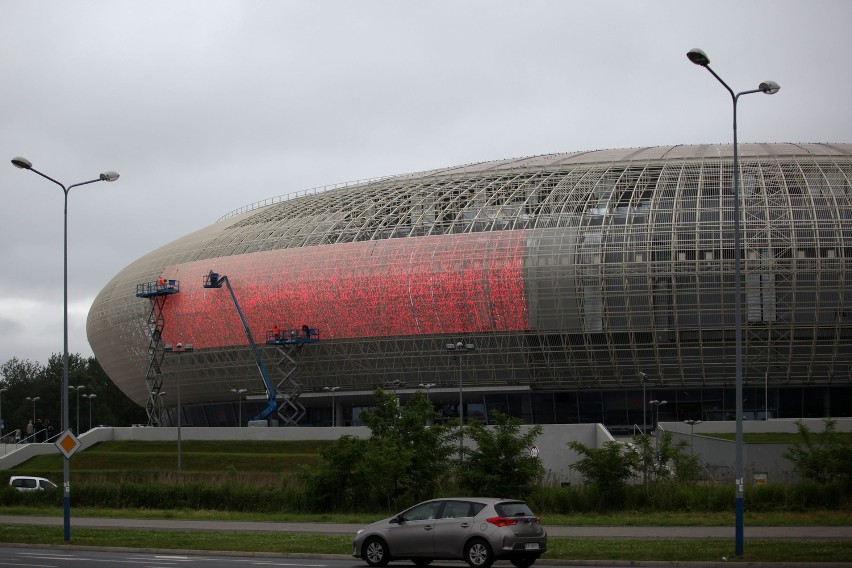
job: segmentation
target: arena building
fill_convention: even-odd
[[[354,425],[378,388],[393,389],[403,399],[422,389],[445,417],[471,417],[499,410],[534,424],[600,422],[619,432],[665,420],[733,420],[735,405],[734,237],[731,145],[697,145],[590,151],[487,162],[299,192],[248,206],[138,259],[113,278],[97,297],[88,316],[87,333],[94,353],[110,377],[132,399],[147,408],[151,424],[174,424],[179,399],[184,424],[228,427],[257,417],[275,425]],[[744,418],[852,416],[852,144],[740,144],[744,352]]]

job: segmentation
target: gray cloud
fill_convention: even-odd
[[[740,141],[849,141],[852,119],[845,100],[852,78],[835,60],[852,46],[846,27],[852,18],[852,4],[842,1],[768,0],[714,3],[617,0],[598,2],[525,1],[423,2],[358,1],[293,2],[84,0],[72,3],[6,2],[0,28],[0,128],[0,157],[26,156],[45,173],[68,184],[85,181],[108,169],[121,172],[120,180],[72,189],[69,207],[69,298],[72,303],[70,350],[90,355],[85,335],[85,311],[96,294],[124,266],[156,247],[209,224],[230,210],[273,196],[339,182],[487,160],[555,152],[665,144],[729,142],[731,138],[730,99],[710,75],[686,61],[685,51],[699,46],[709,53],[715,69],[737,90],[751,89],[767,78],[783,85],[778,96],[751,96],[740,103]],[[62,192],[46,180],[10,166],[0,167],[0,259],[4,275],[0,282],[0,363],[14,356],[42,361],[62,348]]]

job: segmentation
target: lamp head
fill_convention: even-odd
[[[687,52],[687,56],[690,61],[695,64],[703,67],[707,67],[710,62],[709,58],[703,50],[695,48]]]
[[[766,81],[759,84],[759,90],[769,95],[777,93],[780,89],[780,85],[773,81]]]
[[[111,182],[116,180],[120,177],[118,173],[113,171],[108,171],[100,174],[100,180],[103,181]]]
[[[21,169],[32,169],[32,163],[25,158],[21,157],[14,157],[11,161],[14,166]]]

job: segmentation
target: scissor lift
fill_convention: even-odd
[[[305,326],[300,330],[289,330],[282,332],[278,329],[267,332],[267,344],[274,345],[282,356],[279,366],[285,376],[277,385],[273,385],[263,361],[260,351],[254,339],[229,280],[227,276],[211,271],[204,279],[203,288],[227,288],[237,311],[253,353],[259,371],[265,386],[267,397],[267,406],[262,412],[253,418],[253,420],[265,420],[275,411],[284,422],[293,426],[305,415],[305,408],[297,401],[303,387],[291,378],[297,367],[295,355],[304,343],[315,343],[319,341],[317,330]],[[279,408],[279,387],[282,391],[282,401]],[[289,370],[283,369],[291,364]]]
[[[304,389],[302,384],[293,378],[298,368],[298,360],[303,345],[319,342],[318,330],[307,325],[303,325],[301,329],[290,329],[286,330],[274,329],[266,332],[266,343],[275,347],[281,357],[278,363],[278,370],[283,376],[277,385],[277,389],[282,393],[282,402],[278,408],[277,414],[284,423],[290,425],[296,425],[306,415],[306,409],[298,399]]]
[[[163,380],[161,367],[165,352],[162,340],[162,335],[165,325],[163,311],[167,298],[180,292],[180,281],[160,278],[156,281],[138,284],[136,290],[137,297],[150,299],[151,309],[146,320],[150,334],[148,350],[150,360],[146,375],[146,381],[148,388],[148,399],[146,405],[146,411],[148,418],[148,426],[161,426],[164,406],[160,393],[162,389]]]

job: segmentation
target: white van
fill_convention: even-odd
[[[9,485],[20,491],[32,491],[49,489],[55,489],[58,487],[52,482],[46,478],[27,476],[12,476],[9,481]]]

